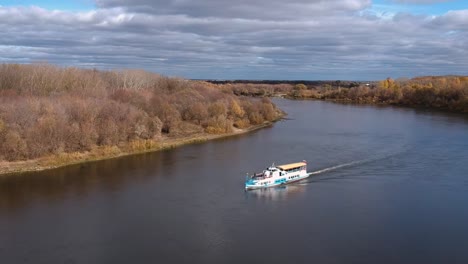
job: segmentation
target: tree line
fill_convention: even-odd
[[[259,81],[251,83],[239,82],[220,82],[219,86],[223,89],[227,89],[232,90],[234,94],[239,95],[264,97],[267,96],[280,96],[296,99],[308,99],[329,100],[343,102],[370,104],[384,104],[442,109],[457,112],[468,112],[468,76],[425,76],[409,79],[400,79],[394,80],[390,78],[376,82],[332,81],[315,81],[300,83],[293,81],[286,83],[260,83]]]
[[[179,78],[172,78],[140,70],[103,71],[75,68],[64,68],[46,64],[0,64],[0,160],[12,161],[32,159],[53,154],[88,151],[98,146],[111,146],[122,147],[136,140],[147,140],[160,141],[168,137],[183,137],[203,133],[221,134],[278,119],[283,114],[268,98],[258,99],[236,96],[233,91],[202,81],[191,81]]]
[[[297,85],[290,91],[289,95],[294,98],[308,98],[360,103],[372,103],[422,107],[442,109],[457,112],[468,112],[468,76],[426,76],[407,79],[394,80],[390,78],[374,83],[368,85],[364,84],[349,88],[343,87],[337,88],[333,88],[325,86],[309,88],[301,85]]]

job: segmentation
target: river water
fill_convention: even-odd
[[[244,135],[159,152],[73,166],[55,170],[10,177],[0,177],[0,263],[280,263],[468,263],[468,119],[460,115],[399,108],[344,105],[312,101],[290,101],[281,99],[274,102],[289,114],[288,118],[268,128]],[[308,170],[315,173],[304,181],[278,188],[244,192],[243,185],[245,173],[262,170],[273,162],[280,164],[304,160],[308,160]]]

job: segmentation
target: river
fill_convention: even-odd
[[[164,151],[78,165],[48,171],[15,176],[0,177],[0,263],[266,263],[468,263],[468,118],[461,115],[401,108],[345,105],[313,101],[292,101],[280,99],[274,102],[289,114],[287,120],[278,122],[271,127],[247,134]],[[262,170],[272,163],[279,164],[305,160],[313,176],[301,182],[273,189],[243,191],[244,173]]]

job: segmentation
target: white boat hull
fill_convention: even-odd
[[[306,172],[301,174],[295,175],[288,175],[280,177],[270,178],[262,180],[256,181],[251,180],[246,182],[245,185],[245,189],[248,190],[266,188],[273,187],[281,185],[289,184],[295,182],[308,178],[310,174]]]

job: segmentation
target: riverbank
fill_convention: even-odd
[[[309,88],[303,85],[298,85],[287,95],[296,98],[308,98],[339,102],[363,104],[384,105],[402,106],[415,108],[438,109],[445,111],[464,113],[468,113],[468,77],[464,76],[430,76],[426,77],[418,77],[408,80],[404,80],[398,81],[388,78],[372,85],[368,84],[355,86],[346,88],[340,87],[336,88],[328,87]]]
[[[213,134],[203,133],[181,137],[167,137],[157,140],[136,140],[120,146],[102,146],[93,148],[91,151],[83,152],[63,153],[44,157],[32,160],[10,162],[0,161],[0,176],[19,174],[27,172],[41,171],[48,170],[71,165],[84,163],[115,158],[132,155],[158,151],[179,147],[185,145],[197,143],[249,133],[272,125],[283,118],[285,114],[273,121],[267,121],[261,124],[252,126],[244,129],[238,129],[234,128],[233,132],[222,134]]]
[[[340,99],[318,98],[300,98],[289,96],[283,96],[281,97],[290,100],[300,100],[321,101],[340,104],[349,105],[360,105],[364,106],[385,107],[397,107],[409,109],[420,110],[424,111],[426,110],[435,111],[443,113],[447,113],[464,115],[468,115],[468,108],[453,109],[446,106],[442,107],[441,106],[425,105],[417,104],[413,105],[394,102],[381,102],[373,100],[362,100]]]
[[[415,108],[434,109],[439,109],[445,111],[464,113],[468,113],[468,76],[431,76],[415,77],[411,79],[399,79],[395,80],[388,78],[384,80],[367,82],[343,81],[331,81],[323,82],[319,81],[299,83],[299,81],[292,82],[275,82],[271,84],[267,81],[259,82],[229,83],[222,85],[223,88],[232,90],[234,94],[238,95],[260,97],[283,97],[291,99],[310,99],[330,101],[334,102],[376,105],[389,105]]]

